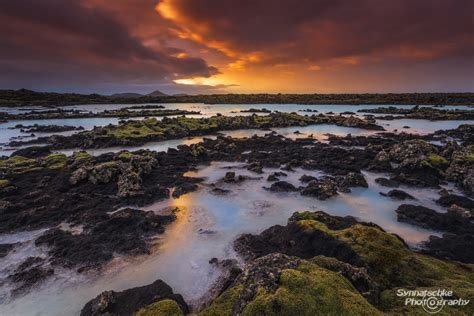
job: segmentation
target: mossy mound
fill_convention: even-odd
[[[360,259],[350,265],[334,258],[324,257],[317,253],[319,248],[315,247],[314,258],[303,261],[293,272],[282,269],[277,290],[271,291],[259,289],[253,299],[246,304],[242,311],[242,315],[294,315],[291,311],[299,315],[336,314],[345,314],[347,310],[352,314],[375,314],[379,311],[390,314],[409,313],[425,313],[422,307],[405,306],[405,297],[397,296],[397,289],[435,290],[440,289],[453,290],[453,297],[473,301],[474,297],[474,265],[439,259],[411,251],[398,236],[386,232],[376,225],[368,223],[360,223],[351,217],[341,217],[331,216],[322,212],[303,212],[293,214],[287,227],[298,225],[300,229],[285,242],[297,247],[300,240],[307,240],[306,236],[317,236],[322,233],[349,246]],[[243,294],[235,294],[239,287],[234,287],[219,298],[205,311],[203,315],[218,315],[210,312],[217,309],[227,315],[231,304],[235,315],[236,304]],[[465,306],[445,306],[441,312],[448,314],[473,315],[474,307],[472,303]],[[370,287],[371,296],[360,287],[359,280],[364,280]],[[344,302],[338,302],[338,308],[332,305],[335,301],[350,298],[351,305],[345,309]],[[275,241],[274,236],[264,232],[260,235]],[[349,288],[331,273],[335,273],[345,281]],[[326,299],[329,291],[335,294],[335,298]],[[315,310],[309,302],[317,302]],[[274,248],[286,251],[287,247]],[[252,251],[253,244],[246,249]],[[228,301],[232,299],[236,300],[233,304]],[[371,304],[363,298],[368,297]],[[373,292],[378,293],[374,299]],[[259,255],[268,256],[264,252]],[[360,278],[361,273],[366,275]],[[244,289],[249,286],[245,284]]]
[[[237,280],[235,285],[227,290],[207,308],[198,314],[207,316],[242,315],[362,315],[382,315],[379,311],[374,307],[352,286],[350,282],[338,273],[325,269],[312,262],[279,254],[270,254],[257,260],[249,266]]]
[[[166,299],[161,301],[154,303],[140,310],[133,315],[137,316],[180,316],[184,315],[178,304],[174,300]]]

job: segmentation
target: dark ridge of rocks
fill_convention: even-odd
[[[444,213],[440,213],[426,207],[419,205],[401,204],[396,211],[398,221],[404,222],[430,229],[445,231],[458,234],[466,232],[474,233],[474,226],[468,219],[464,218],[458,214],[450,212]]]
[[[157,280],[151,284],[125,290],[120,292],[112,291],[107,291],[103,292],[96,297],[85,304],[80,313],[81,316],[128,316],[132,315],[140,309],[156,302],[166,299],[171,299],[177,303],[184,314],[189,313],[189,308],[181,295],[173,293],[171,287],[161,280]]]
[[[61,119],[84,118],[99,118],[116,117],[120,118],[143,117],[156,117],[182,115],[197,115],[202,114],[198,111],[193,111],[174,109],[176,110],[164,109],[148,109],[142,108],[139,110],[129,111],[127,108],[115,110],[105,110],[101,112],[93,113],[92,111],[72,110],[66,110],[59,108],[43,111],[36,111],[34,110],[29,112],[16,114],[3,114],[3,117],[7,120],[42,120]],[[61,127],[55,127],[51,125],[44,130],[40,125],[38,131],[41,132],[48,132],[49,128],[53,132],[59,132],[72,129],[67,129],[61,130]],[[31,127],[31,129],[35,130],[36,126]]]
[[[423,119],[435,121],[436,120],[467,120],[474,119],[474,111],[470,110],[459,110],[461,109],[450,110],[438,109],[430,107],[419,107],[418,105],[412,108],[399,108],[391,106],[389,107],[382,107],[375,109],[361,109],[357,112],[368,113],[391,114],[399,115],[397,116],[390,116],[386,117],[382,116],[376,118],[381,119],[398,119],[402,118],[415,119]]]
[[[375,182],[382,186],[389,187],[391,187],[396,188],[400,186],[400,184],[399,182],[392,179],[390,179],[381,177],[375,179]]]
[[[242,235],[234,241],[234,247],[239,254],[247,260],[264,256],[273,252],[277,252],[292,256],[296,256],[302,258],[310,258],[319,255],[331,256],[352,264],[357,264],[359,260],[358,257],[350,247],[344,243],[319,230],[306,230],[296,222],[294,217],[288,221],[288,226],[275,225],[269,228],[258,235],[246,234]],[[343,218],[341,221],[346,222]],[[344,225],[339,223],[336,225]]]
[[[441,258],[445,258],[459,261],[467,263],[474,263],[474,250],[472,247],[472,242],[474,239],[474,224],[471,223],[470,218],[458,212],[450,211],[446,213],[439,213],[426,207],[403,204],[396,210],[398,220],[426,228],[443,231],[445,232],[442,237],[430,236],[429,241],[425,242],[423,252]]]
[[[472,246],[474,242],[474,235],[471,230],[471,233],[463,234],[444,233],[442,237],[430,236],[429,240],[424,243],[425,248],[421,250],[423,253],[443,259],[454,260],[466,263],[474,263],[474,251]]]
[[[246,110],[242,110],[239,112],[244,113],[271,113],[272,111],[265,108],[259,109],[251,108]]]
[[[176,219],[174,215],[164,216],[156,215],[152,212],[146,212],[138,210],[128,209],[122,209],[111,214],[104,215],[96,219],[96,222],[85,227],[85,232],[80,234],[76,234],[56,228],[49,230],[35,241],[35,245],[47,245],[49,254],[52,258],[52,264],[72,268],[78,268],[82,271],[94,268],[99,268],[113,258],[114,254],[135,255],[148,254],[151,246],[148,238],[164,232],[164,226]]]
[[[36,158],[48,155],[52,153],[50,148],[47,146],[31,146],[25,148],[19,149],[13,152],[11,156],[20,156],[28,158]]]
[[[442,196],[435,202],[438,204],[448,208],[452,206],[453,205],[455,205],[474,211],[474,201],[466,197],[453,194],[449,194]]]
[[[457,127],[459,128],[448,130],[439,130],[434,133],[436,135],[442,137],[451,137],[460,140],[463,145],[463,146],[474,145],[474,125],[472,124],[464,124]]]
[[[84,127],[80,126],[57,125],[41,125],[37,124],[24,126],[25,125],[20,124],[15,126],[16,129],[21,129],[21,132],[26,133],[53,133],[71,131],[80,130],[84,130]]]
[[[382,192],[379,192],[380,195],[392,198],[398,200],[404,200],[408,199],[411,200],[415,200],[416,198],[402,190],[393,189],[386,193]]]
[[[46,143],[54,149],[77,148],[100,148],[118,146],[132,146],[141,145],[147,142],[181,138],[195,136],[207,135],[225,130],[248,129],[263,129],[275,127],[304,126],[315,124],[334,124],[340,126],[356,127],[371,130],[385,130],[380,126],[356,117],[345,117],[320,115],[302,116],[295,113],[288,113],[277,112],[264,116],[246,116],[228,117],[219,115],[208,118],[192,118],[182,117],[170,118],[166,117],[161,121],[151,118],[138,121],[133,120],[119,123],[118,125],[110,125],[102,127],[97,127],[90,131],[85,131],[68,136],[56,135],[48,137],[41,137],[37,139],[25,142],[10,142],[11,147],[33,144]]]

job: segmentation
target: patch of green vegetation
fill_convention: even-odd
[[[29,172],[40,169],[38,162],[34,159],[27,158],[22,156],[13,156],[6,159],[0,159],[0,169],[8,173],[22,173]]]
[[[232,315],[232,310],[234,305],[237,301],[239,297],[243,290],[243,287],[240,285],[238,285],[228,289],[224,292],[216,299],[215,299],[211,305],[202,311],[197,315],[201,316],[219,316]]]
[[[178,304],[173,300],[169,299],[165,299],[152,304],[141,309],[133,315],[136,316],[180,316],[184,315]]]
[[[259,288],[256,295],[244,308],[241,314],[249,316],[260,315],[299,315],[303,316],[324,315],[382,315],[379,311],[365,300],[346,279],[339,274],[320,267],[316,264],[305,261],[295,269],[288,269],[282,270],[278,287],[275,292],[269,292],[263,288]],[[209,307],[197,315],[218,316],[232,315],[232,310],[243,289],[243,285],[238,285],[227,290],[212,303]]]
[[[122,151],[121,153],[120,151],[119,157],[120,159],[129,160],[132,158],[133,158],[134,154],[128,151]]]
[[[280,277],[280,284],[277,290],[273,293],[269,293],[263,290],[259,291],[255,299],[250,302],[244,309],[242,315],[306,315],[310,316],[315,315],[383,315],[377,309],[368,303],[346,279],[337,273],[328,270],[308,262],[304,262],[296,269],[291,269],[283,270]]]
[[[73,153],[72,157],[75,161],[79,161],[89,159],[93,157],[88,152],[84,151],[80,151],[78,152],[74,152],[74,155]]]
[[[431,155],[430,153],[424,161],[427,165],[432,167],[435,168],[441,168],[445,167],[449,165],[449,162],[443,157],[439,155],[435,154],[432,153]]]
[[[163,136],[163,129],[157,125],[158,121],[154,118],[150,118],[139,121],[130,121],[114,126],[110,126],[107,130],[108,134],[118,138],[140,138],[154,136]]]
[[[54,153],[49,155],[44,158],[46,165],[47,168],[52,169],[60,169],[64,168],[67,164],[67,156],[64,154],[58,153]]]
[[[106,169],[114,169],[119,168],[119,162],[115,161],[108,161],[96,165],[93,169],[94,170],[98,171]]]
[[[369,274],[382,286],[383,292],[381,307],[386,311],[404,306],[403,302],[394,301],[397,287],[424,289],[442,289],[453,290],[455,296],[465,299],[474,300],[474,265],[442,260],[416,253],[407,248],[401,240],[394,235],[384,232],[378,228],[359,224],[340,230],[332,230],[322,223],[314,220],[302,220],[297,223],[306,231],[313,230],[320,230],[348,244],[360,257],[368,269]],[[474,306],[471,304],[464,307],[454,307],[446,306],[445,311],[462,311],[472,315],[474,311]],[[306,213],[304,217],[310,217]]]
[[[4,179],[0,179],[0,187],[4,187],[8,186],[10,182],[8,181],[10,180]]]

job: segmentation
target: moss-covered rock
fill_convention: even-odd
[[[374,307],[352,286],[350,282],[338,273],[323,268],[314,263],[304,260],[279,254],[271,254],[251,262],[239,278],[235,281],[235,285],[227,290],[206,309],[198,315],[214,316],[237,315],[351,315],[382,315],[379,311]]]
[[[142,309],[135,313],[135,316],[180,316],[184,315],[178,304],[174,300],[166,299],[161,301],[154,303]]]
[[[50,169],[61,169],[67,166],[67,156],[63,154],[59,153],[54,153],[45,157],[44,160],[46,167]]]
[[[398,236],[386,232],[374,224],[359,223],[352,217],[342,217],[330,216],[322,212],[303,212],[294,214],[289,220],[288,227],[300,226],[297,236],[315,236],[321,235],[328,236],[348,246],[358,258],[344,273],[343,266],[340,260],[320,256],[308,260],[313,264],[342,273],[362,294],[366,292],[357,285],[354,272],[368,273],[364,280],[369,281],[380,294],[380,298],[369,300],[379,309],[384,312],[390,313],[423,311],[422,307],[405,307],[404,298],[396,295],[398,288],[415,289],[441,289],[452,290],[455,298],[474,300],[474,265],[439,259],[412,251],[406,245]],[[246,305],[248,311],[252,310],[252,315],[263,314],[271,314],[273,303],[280,308],[286,308],[285,301],[277,292],[259,291],[254,301]],[[247,244],[247,251],[251,252],[254,248],[261,252],[261,244],[267,242],[265,238],[270,238],[272,243],[279,242],[274,235],[268,235],[271,228],[260,235],[258,242]],[[442,310],[446,313],[471,315],[474,311],[473,304],[465,306],[445,306]],[[272,249],[287,251],[287,247],[300,247],[299,243],[307,239],[298,237],[281,242],[287,245],[280,247],[274,244]],[[303,305],[304,293],[312,292],[307,289],[300,296],[292,296],[288,304],[299,301]],[[316,256],[324,253],[327,257],[328,252],[318,253],[324,249],[314,246],[311,251]],[[334,291],[346,289],[334,279],[331,284],[335,285]],[[318,308],[325,311],[325,304],[333,304],[331,300],[320,304]],[[291,271],[291,275],[299,276],[296,280],[308,278]],[[344,314],[344,310],[333,309],[340,313]],[[281,284],[285,284],[285,278],[281,277]],[[315,270],[318,275],[322,278],[320,270]],[[298,267],[296,271],[308,271]],[[258,251],[257,256],[266,254]],[[357,307],[350,307],[355,310],[357,315]],[[343,297],[348,293],[337,295]],[[283,293],[289,289],[284,287]],[[297,309],[299,304],[291,308]],[[304,253],[308,256],[309,252]]]

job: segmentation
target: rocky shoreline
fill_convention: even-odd
[[[14,141],[8,144],[12,147],[43,143],[47,143],[51,149],[79,148],[103,148],[115,146],[134,146],[141,145],[147,142],[183,138],[187,137],[207,135],[223,131],[243,129],[266,129],[278,127],[303,126],[318,124],[331,124],[339,126],[353,127],[370,130],[384,131],[384,129],[373,121],[365,120],[355,117],[316,115],[304,116],[293,113],[276,112],[263,116],[240,116],[230,117],[219,115],[208,118],[189,118],[185,117],[165,118],[160,121],[152,118],[136,121],[128,121],[122,122],[117,125],[110,125],[103,127],[97,127],[90,131],[86,131],[69,136],[54,135],[50,137],[42,137],[29,141]]]
[[[8,279],[15,284],[14,295],[21,295],[52,276],[58,268],[73,269],[80,273],[101,269],[117,255],[136,256],[150,254],[154,238],[162,233],[175,218],[174,214],[162,215],[135,209],[129,205],[141,206],[197,190],[202,179],[184,176],[201,165],[217,161],[239,162],[257,177],[267,168],[280,168],[267,178],[269,192],[292,192],[322,200],[368,185],[361,171],[368,170],[388,174],[375,181],[389,187],[406,186],[440,188],[437,203],[447,210],[442,213],[417,205],[406,204],[393,211],[400,221],[442,232],[442,237],[432,236],[418,253],[409,249],[401,239],[370,223],[362,223],[351,217],[338,217],[319,212],[294,213],[286,226],[274,226],[258,235],[242,235],[234,243],[235,249],[246,263],[241,273],[232,273],[217,293],[218,297],[204,307],[202,315],[229,315],[279,313],[291,310],[323,311],[335,307],[342,293],[351,298],[340,307],[340,312],[363,311],[376,315],[382,312],[405,313],[394,294],[395,287],[452,287],[460,298],[472,297],[474,253],[471,246],[474,239],[474,227],[472,223],[474,186],[474,149],[472,141],[474,125],[463,125],[456,129],[425,135],[383,133],[372,136],[330,136],[326,144],[311,138],[287,139],[271,131],[265,136],[240,139],[220,136],[161,152],[142,150],[134,152],[125,151],[92,156],[80,150],[69,157],[52,151],[57,148],[92,148],[141,143],[153,139],[176,138],[238,128],[264,128],[327,123],[379,130],[379,125],[353,117],[320,115],[302,116],[296,114],[272,113],[267,116],[217,117],[194,119],[184,117],[131,121],[66,136],[49,138],[50,146],[24,148],[0,160],[0,233],[47,229],[34,243],[47,248],[47,258],[27,257]],[[163,310],[187,314],[189,306],[165,284],[159,281],[150,288],[102,294],[83,309],[83,315],[128,315],[143,308],[140,315],[147,315],[148,310]],[[297,168],[323,171],[326,175],[319,177],[304,175],[299,179],[301,187],[285,181],[285,176]],[[407,192],[392,188],[386,195],[386,199],[403,198],[412,203]],[[229,171],[221,181],[238,184],[249,179]],[[441,190],[441,184],[453,183],[467,196],[462,196]],[[1,244],[0,254],[7,256],[17,245]],[[315,293],[325,292],[336,283],[336,291],[323,298]],[[132,306],[121,307],[120,303],[126,297],[134,297]],[[301,289],[309,291],[307,296],[302,296]],[[303,299],[300,306],[291,303]],[[434,146],[433,139],[442,144]]]
[[[21,120],[41,120],[62,119],[85,118],[109,118],[113,117],[122,118],[147,117],[159,117],[183,115],[200,115],[201,113],[197,111],[162,109],[162,106],[152,108],[144,106],[144,107],[135,108],[131,107],[117,110],[106,110],[96,113],[77,110],[62,109],[60,108],[42,111],[33,111],[17,114],[11,114],[4,112],[0,112],[0,120],[4,121]]]

